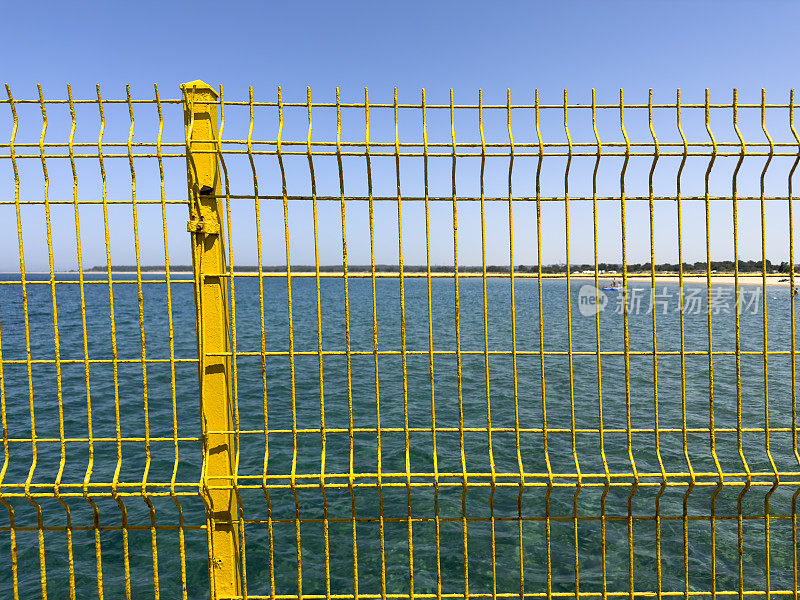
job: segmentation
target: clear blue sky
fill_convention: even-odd
[[[741,101],[759,102],[762,87],[768,89],[770,100],[784,102],[800,78],[797,44],[800,4],[788,1],[558,2],[252,2],[162,2],[5,2],[0,23],[4,52],[0,72],[18,98],[36,98],[36,83],[42,83],[47,97],[63,97],[66,84],[71,82],[74,96],[92,98],[98,82],[108,97],[124,98],[124,84],[131,84],[134,97],[152,97],[152,83],[158,83],[163,96],[176,97],[179,83],[195,79],[225,85],[227,99],[245,99],[251,84],[258,98],[274,100],[276,86],[282,85],[286,101],[304,101],[306,86],[311,86],[315,100],[332,99],[334,87],[340,86],[344,100],[362,100],[364,86],[370,87],[371,101],[388,101],[396,85],[402,101],[417,101],[422,87],[427,89],[429,102],[447,102],[450,87],[464,101],[475,102],[478,88],[483,88],[486,102],[504,103],[507,87],[521,103],[539,87],[544,101],[560,102],[563,88],[569,88],[571,101],[588,102],[590,88],[597,88],[599,101],[617,101],[619,87],[626,88],[626,101],[646,101],[648,88],[654,88],[656,100],[673,101],[676,87],[682,87],[685,101],[702,101],[705,87],[712,90],[712,100],[729,101],[732,87],[739,87]],[[0,270],[15,269],[15,226],[7,221],[0,244]],[[743,236],[742,258],[758,258],[761,250],[757,227]],[[336,262],[337,224],[323,242],[323,262]],[[417,233],[409,231],[407,263],[423,262]],[[716,259],[731,257],[729,229],[721,228]],[[544,242],[552,251],[542,262],[558,262],[564,243],[557,236]],[[590,241],[573,240],[576,261],[591,261]],[[354,263],[365,261],[363,229],[354,233]],[[87,266],[105,261],[101,245],[88,243]],[[665,246],[674,250],[674,217],[665,214]],[[767,252],[774,261],[785,255],[785,240],[779,235]],[[36,251],[31,238],[31,268],[47,268],[46,256]],[[281,263],[280,244],[266,247],[266,263]],[[435,262],[448,262],[451,243],[445,235]],[[704,243],[687,244],[690,260],[703,259]],[[618,238],[618,217],[608,216],[609,238]],[[9,116],[2,106],[0,136],[7,140]],[[266,178],[261,193],[280,193],[279,184]],[[641,240],[634,242],[632,260],[645,260]],[[378,259],[390,262],[397,243],[396,238]],[[14,197],[5,169],[3,199]],[[783,171],[774,184],[785,192],[785,166],[774,166]],[[296,262],[310,262],[314,257],[301,247]],[[464,263],[479,262],[479,255],[466,248]],[[188,260],[188,253],[177,247],[175,263]],[[52,139],[65,139],[68,130],[52,130]],[[58,258],[63,269],[74,265],[74,259]],[[158,255],[144,254],[143,261],[159,263]],[[488,225],[503,230],[502,215]],[[491,256],[490,262],[502,262],[504,250]],[[308,219],[298,213],[297,221],[305,227]],[[131,262],[125,253],[113,262]],[[701,137],[705,130],[697,126],[692,131]],[[252,263],[246,249],[241,260]],[[780,227],[781,213],[772,219]],[[7,210],[1,219],[14,218]]]
[[[616,88],[670,90],[680,87],[694,95],[706,88],[740,88],[756,94],[761,87],[784,90],[795,85],[799,71],[796,44],[800,5],[790,1],[635,1],[491,2],[453,1],[356,2],[146,1],[134,2],[5,2],[0,27],[6,53],[2,67],[3,79],[26,95],[32,95],[38,82],[57,92],[69,81],[77,92],[92,93],[95,82],[112,89],[127,83],[148,90],[154,81],[167,88],[198,77],[215,84],[223,82],[231,93],[244,93],[248,85],[271,91],[279,84],[292,96],[303,96],[306,84],[323,91],[331,88],[388,90],[395,85],[415,95],[421,86],[442,97],[450,87],[467,94],[480,87],[502,97],[505,89],[584,89],[595,87],[616,94]]]

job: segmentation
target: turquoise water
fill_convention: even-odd
[[[548,454],[544,453],[538,290],[536,279],[516,280],[517,398],[526,486],[520,497],[514,404],[511,287],[507,277],[488,280],[487,305],[492,436],[491,456],[498,477],[491,487],[481,279],[461,278],[459,281],[464,466],[461,460],[454,279],[433,279],[432,305],[438,492],[434,478],[430,366],[428,353],[428,289],[424,278],[405,280],[405,391],[402,352],[400,286],[396,279],[379,279],[376,285],[382,482],[399,484],[379,489],[372,283],[368,278],[350,280],[350,388],[345,354],[324,355],[324,389],[320,391],[316,287],[313,278],[292,279],[296,426],[309,431],[297,434],[297,502],[289,485],[294,453],[286,278],[265,279],[266,405],[271,513],[260,485],[266,456],[258,280],[244,277],[235,280],[237,352],[250,354],[235,361],[248,594],[270,595],[269,516],[271,519],[275,594],[298,594],[298,545],[294,517],[301,516],[302,594],[326,594],[324,520],[327,501],[330,591],[333,594],[353,594],[353,518],[355,512],[359,594],[410,593],[408,514],[412,519],[414,593],[435,595],[440,570],[442,594],[464,594],[464,515],[470,594],[520,594],[520,520],[525,594],[547,592],[547,557],[551,555],[552,592],[575,593],[575,518],[576,514],[580,592],[599,592],[603,587],[601,514],[604,514],[607,590],[627,594],[632,560],[635,592],[656,591],[657,503],[660,518],[662,587],[665,592],[684,590],[684,551],[688,554],[689,590],[711,590],[711,503],[715,514],[717,590],[739,590],[738,505],[741,502],[744,590],[766,589],[765,497],[774,481],[762,431],[743,431],[742,448],[755,484],[744,493],[736,430],[738,394],[733,311],[714,314],[714,402],[716,449],[727,484],[718,491],[715,465],[709,447],[708,347],[704,289],[701,310],[686,312],[683,369],[677,285],[666,285],[666,314],[657,314],[659,453],[671,485],[659,495],[662,480],[654,435],[652,316],[647,312],[647,284],[630,284],[641,291],[644,300],[629,318],[630,446],[641,483],[632,495],[628,434],[623,317],[615,312],[615,292],[600,315],[604,452],[613,485],[606,488],[599,429],[596,319],[581,315],[578,296],[585,281],[572,281],[572,366],[568,355],[567,289],[565,281],[545,280],[541,285]],[[177,433],[173,425],[170,342],[165,284],[143,284],[147,417],[141,361],[118,364],[119,435],[127,440],[118,454],[108,285],[88,284],[85,293],[94,462],[85,499],[82,488],[89,465],[86,376],[78,285],[57,285],[64,437],[82,440],[65,443],[60,492],[70,511],[77,597],[97,596],[96,544],[90,498],[97,504],[105,597],[124,597],[123,511],[110,494],[116,468],[128,525],[128,559],[133,597],[154,597],[151,511],[140,492],[146,468],[147,494],[154,506],[161,597],[180,597],[178,510],[168,491],[174,467],[184,527],[189,598],[207,597],[206,537],[202,504],[196,493],[203,454],[197,439],[200,430],[192,285],[184,280],[172,283]],[[30,394],[20,285],[0,285],[0,322],[9,457],[2,492],[19,494],[29,478],[33,491],[51,496],[37,499],[44,527],[64,527],[67,511],[53,496],[62,455],[54,363],[33,363]],[[763,429],[765,420],[761,297],[741,312],[741,414],[743,428]],[[770,452],[779,472],[798,472],[793,452],[791,355],[771,354],[768,362]],[[771,589],[792,589],[792,484],[779,485],[769,497]],[[38,512],[23,496],[8,500],[14,506],[21,597],[40,596]],[[142,361],[137,285],[117,282],[113,290],[118,358]],[[50,285],[28,285],[31,359],[54,358]],[[322,279],[322,347],[325,352],[344,351],[345,341],[344,283],[341,278]],[[50,598],[68,597],[67,535],[63,530],[44,531],[47,589]],[[789,289],[767,288],[768,350],[789,352],[791,315]],[[0,597],[11,597],[10,511],[0,507]],[[325,493],[319,487],[321,469],[320,398],[324,394],[326,436]],[[681,404],[685,397],[688,458],[698,476],[689,494]],[[349,490],[349,403],[352,398],[354,483],[366,485]],[[38,454],[33,470],[29,401],[33,397]],[[408,403],[408,459],[415,486],[407,489],[404,403]],[[573,455],[571,395],[574,396],[575,448],[583,480],[579,489]],[[497,569],[492,573],[492,511]],[[548,497],[547,456],[555,479]],[[438,563],[435,538],[438,505],[440,548]],[[633,552],[629,552],[629,514],[632,516]],[[147,462],[144,437],[151,441],[151,460]],[[732,301],[723,285],[716,299]],[[760,288],[746,286],[745,302]],[[462,469],[470,473],[465,494]]]

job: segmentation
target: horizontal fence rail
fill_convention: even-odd
[[[266,599],[788,596],[797,594],[797,500],[800,493],[800,455],[797,441],[794,179],[800,157],[793,91],[782,98],[696,97],[655,102],[653,92],[636,98],[526,94],[449,100],[387,96],[292,98],[231,99],[198,80],[182,85],[180,98],[106,97],[98,86],[95,97],[21,98],[7,85],[0,131],[0,298],[0,403],[3,433],[0,483],[0,597]]]

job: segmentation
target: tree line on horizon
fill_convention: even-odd
[[[763,264],[762,260],[738,260],[738,272],[749,273],[761,273]],[[734,272],[734,260],[724,261],[711,261],[711,270],[719,272]],[[684,273],[699,272],[705,273],[708,265],[704,260],[692,263],[683,262]],[[767,272],[790,273],[789,264],[786,260],[775,266],[768,258],[765,262]],[[627,264],[627,273],[648,273],[652,271],[650,262]],[[541,265],[541,272],[547,274],[566,274],[566,264]],[[596,265],[599,272],[621,272],[623,267],[622,263],[609,263],[603,262]],[[679,265],[675,263],[657,263],[654,270],[659,273],[679,271]],[[583,263],[570,265],[570,274],[595,270],[595,264]],[[538,273],[540,268],[538,264],[532,265],[517,265],[513,272],[526,273]],[[459,273],[480,273],[484,268],[480,265],[459,265],[458,269]],[[378,264],[374,266],[376,272],[399,272],[399,265]],[[508,265],[491,265],[486,267],[487,272],[496,273],[507,273],[511,271]],[[339,272],[343,270],[343,264],[319,265],[320,272]],[[292,265],[291,270],[295,272],[316,272],[316,265]],[[234,265],[234,272],[258,272],[258,265]],[[372,272],[372,265],[348,265],[348,272]],[[265,272],[286,272],[286,265],[265,265],[260,268]],[[427,272],[427,265],[403,265],[404,272]],[[453,265],[431,265],[430,270],[437,273],[454,271]],[[136,272],[138,268],[134,265],[111,266],[112,271],[123,272]],[[165,271],[165,265],[141,265],[141,272]],[[189,265],[171,265],[170,272],[191,272],[193,268]],[[108,266],[94,266],[87,272],[107,272]],[[800,272],[800,265],[795,265],[795,272]]]

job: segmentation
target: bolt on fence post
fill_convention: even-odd
[[[240,596],[240,568],[238,538],[238,504],[232,481],[234,474],[234,428],[231,383],[227,280],[222,276],[226,271],[218,155],[218,128],[217,93],[208,85],[200,80],[181,85],[183,91],[190,220],[187,225],[191,237],[198,348],[201,420],[204,448],[202,491],[206,507],[206,522],[208,534],[209,584],[212,599]]]

